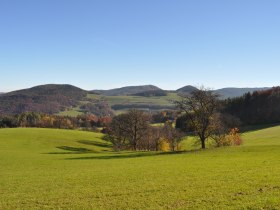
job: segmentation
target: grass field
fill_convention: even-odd
[[[44,129],[27,129],[21,128],[0,130],[0,209],[280,209],[280,126],[251,132],[243,134],[244,145],[239,147],[214,148],[203,151],[187,151],[176,154],[148,152],[112,152],[110,144],[101,140],[101,134],[88,132]],[[186,150],[190,148],[192,140],[186,140],[184,144]]]

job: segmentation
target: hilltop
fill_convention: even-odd
[[[155,86],[151,85],[144,85],[142,86],[128,86],[114,89],[106,90],[94,90],[91,92],[96,93],[103,95],[110,96],[121,96],[137,94],[143,92],[150,91],[163,90]]]
[[[185,86],[176,90],[177,93],[184,94],[189,94],[197,90],[199,90],[195,87],[190,85],[186,85],[188,86]]]
[[[58,85],[50,84],[48,85],[43,85],[34,87],[27,89],[20,90],[7,93],[0,96],[0,113],[6,113],[11,114],[20,113],[28,111],[40,112],[47,113],[57,113],[64,110],[68,107],[74,107],[78,105],[79,101],[83,99],[87,95],[87,91],[81,89],[77,87],[70,85]]]

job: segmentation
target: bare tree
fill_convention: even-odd
[[[160,150],[160,146],[162,134],[162,128],[160,127],[149,126],[149,128],[147,129],[145,137],[142,140],[140,144],[142,150],[154,151],[158,151]]]
[[[170,149],[173,151],[179,150],[179,145],[181,141],[182,141],[184,136],[185,136],[183,132],[180,131],[180,130],[173,127],[172,122],[166,122],[163,128],[162,127],[162,132],[164,137],[168,142],[170,146]]]
[[[139,110],[133,109],[124,114],[114,117],[109,130],[110,141],[114,144],[119,145],[123,148],[130,147],[130,149],[134,150],[138,150],[139,149],[139,145],[142,139],[145,137],[147,129],[148,129],[150,121],[150,116]]]
[[[188,95],[181,96],[181,100],[175,102],[177,106],[181,111],[185,113],[195,131],[195,134],[199,137],[201,144],[202,149],[206,148],[205,144],[206,140],[214,134],[215,128],[211,125],[213,125],[212,121],[215,114],[218,108],[219,104],[218,99],[218,95],[208,89],[201,87],[199,90],[195,91]]]

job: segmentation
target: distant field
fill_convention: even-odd
[[[109,104],[111,106],[122,104],[122,105],[127,104],[149,105],[166,106],[170,106],[170,107],[174,106],[173,101],[179,99],[179,96],[176,94],[178,93],[168,93],[168,95],[166,96],[149,97],[135,96],[105,96],[90,94],[88,94],[88,98],[97,99],[101,99],[106,100]]]
[[[108,101],[110,105],[123,104],[123,103],[138,104],[149,104],[166,106],[170,106],[175,105],[171,102],[178,99],[179,98],[177,94],[178,93],[168,93],[168,95],[166,96],[150,97],[132,96],[104,96],[104,98]]]
[[[178,154],[147,152],[112,152],[110,144],[101,140],[102,134],[88,132],[48,129],[0,129],[0,209],[139,209],[280,209],[280,126],[269,128],[243,134],[244,145],[239,147],[219,148],[214,148],[203,151],[186,151]],[[183,144],[186,150],[193,148],[193,139],[186,139]]]
[[[64,111],[60,112],[58,115],[64,116],[77,117],[75,116],[81,115],[84,113],[80,111],[79,107],[77,107],[66,111]]]
[[[148,111],[153,110],[164,110],[167,108],[173,108],[174,106],[173,100],[179,100],[179,96],[175,93],[168,93],[168,95],[166,96],[151,97],[133,96],[105,96],[93,94],[88,94],[87,96],[87,100],[80,101],[80,105],[87,103],[93,103],[89,100],[93,99],[102,100],[106,100],[111,107],[117,105],[129,105],[140,106],[139,110],[140,109]],[[70,116],[74,117],[83,113],[79,111],[79,107],[75,107],[75,108],[65,111],[59,113],[59,115],[66,116]],[[116,114],[120,114],[125,112],[131,108],[120,108],[114,110]],[[158,109],[153,109],[153,106],[160,106],[156,108]],[[152,108],[147,108],[147,107],[151,107]]]

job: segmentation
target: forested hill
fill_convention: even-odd
[[[92,92],[108,96],[121,96],[137,94],[150,91],[156,91],[163,90],[155,86],[151,85],[144,85],[142,86],[128,86],[120,88],[113,89],[107,90],[93,90]]]
[[[37,86],[32,88],[11,92],[0,96],[0,113],[6,113],[11,114],[20,113],[28,111],[40,112],[47,113],[57,113],[64,110],[68,107],[72,107],[77,106],[79,102],[87,95],[87,91],[81,89],[71,85],[56,85],[53,84],[49,85],[45,85]]]
[[[177,93],[182,94],[189,94],[197,90],[199,90],[195,87],[190,85],[186,85],[188,86],[185,86],[176,90]]]
[[[25,89],[20,90],[7,93],[5,96],[21,95],[28,96],[36,96],[43,95],[47,96],[47,95],[51,96],[62,95],[67,97],[71,97],[73,99],[80,99],[86,96],[87,93],[88,92],[80,88],[67,84],[46,84],[48,85],[44,85],[36,86],[31,88]]]

